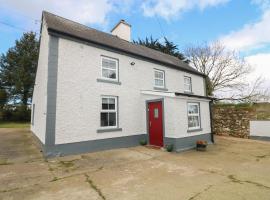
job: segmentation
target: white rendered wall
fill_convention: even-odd
[[[268,120],[263,121],[250,121],[250,136],[259,136],[270,137],[270,120]]]
[[[45,143],[46,121],[47,96],[47,87],[48,65],[48,54],[49,36],[47,30],[47,28],[44,21],[43,22],[42,32],[41,36],[39,53],[39,57],[37,70],[34,89],[32,101],[32,105],[35,104],[34,122],[33,126],[31,123],[31,130],[40,140],[43,144]],[[32,121],[33,116],[33,112],[32,110],[31,121]]]
[[[165,70],[166,82],[167,89],[172,92],[184,92],[184,75],[188,75],[192,77],[193,94],[204,95],[204,83],[203,78],[195,75],[184,73],[184,72],[123,55],[95,48],[88,45],[60,38],[59,43],[58,77],[57,90],[56,129],[56,144],[76,142],[99,139],[126,136],[146,133],[145,104],[145,99],[161,98],[142,95],[140,90],[153,90],[154,84],[154,68]],[[101,95],[111,95],[119,97],[119,126],[123,131],[115,132],[97,133],[96,130],[100,128],[100,117]],[[179,100],[168,100],[168,106],[165,98],[165,111],[166,133],[176,137],[183,137],[186,135],[181,132],[175,133],[175,130],[182,129],[186,129],[187,119],[186,103]],[[101,78],[101,55],[108,56],[119,59],[119,79],[121,85],[99,82],[97,82],[97,78]],[[202,124],[207,123],[209,117],[209,108],[203,103],[201,107],[206,114],[203,118],[207,121]],[[175,106],[178,114],[174,114],[181,122],[171,122],[176,118],[170,118],[169,112],[175,110]],[[203,133],[210,132],[209,127],[205,126]],[[135,62],[134,66],[129,65],[131,62]],[[201,134],[202,132],[188,134]]]
[[[181,98],[166,98],[165,103],[166,112],[165,113],[165,128],[166,136],[168,137],[175,138],[179,138],[192,136],[202,134],[211,133],[210,118],[209,105],[209,101],[204,101],[200,99],[189,99],[185,97]],[[192,132],[188,132],[188,126],[187,107],[187,103],[189,102],[195,103],[194,102],[201,104],[200,105],[201,127],[201,131]]]

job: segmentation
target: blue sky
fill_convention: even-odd
[[[108,32],[120,19],[124,19],[132,25],[132,39],[144,38],[151,35],[155,38],[159,38],[165,36],[170,40],[176,43],[180,49],[184,49],[187,45],[220,40],[229,49],[238,51],[254,66],[256,75],[262,74],[268,80],[270,76],[269,62],[270,64],[270,0],[150,0],[146,1],[140,0],[75,0],[65,0],[61,1],[45,0],[0,0],[0,53],[5,53],[7,49],[14,45],[14,41],[20,38],[24,31],[32,30],[38,32],[40,24],[41,11],[46,10],[67,18],[101,30]]]

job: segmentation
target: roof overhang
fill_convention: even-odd
[[[196,95],[191,93],[185,93],[175,92],[175,95],[178,96],[183,96],[197,98],[203,99],[207,99],[213,101],[211,100],[216,100],[216,98],[207,96]]]
[[[187,93],[171,92],[161,91],[145,90],[141,90],[141,93],[145,95],[161,96],[166,97],[176,98],[191,99],[201,99],[203,101],[211,101],[215,100],[215,98],[206,96],[196,95]]]

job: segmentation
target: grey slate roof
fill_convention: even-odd
[[[131,54],[135,56],[140,57],[153,62],[159,63],[165,66],[171,67],[192,73],[194,74],[203,75],[203,74],[194,69],[187,64],[175,57],[163,53],[156,50],[151,49],[141,45],[134,44],[119,38],[119,37],[94,29],[78,23],[61,17],[45,11],[43,11],[43,18],[46,22],[49,33],[54,33],[66,36],[85,41],[106,47],[118,51],[124,52],[128,54]]]

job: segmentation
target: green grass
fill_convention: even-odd
[[[30,123],[28,122],[0,122],[0,128],[28,128],[30,127]]]

